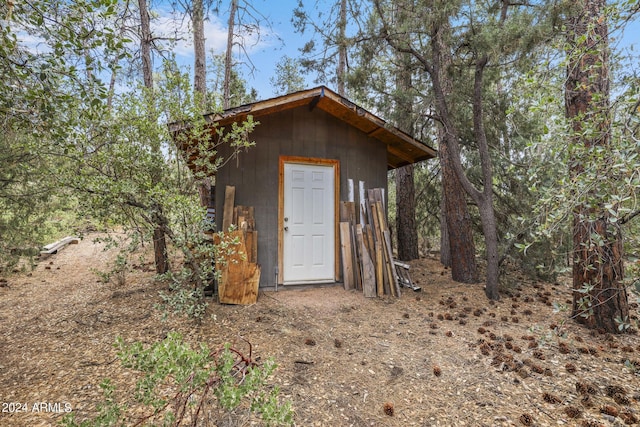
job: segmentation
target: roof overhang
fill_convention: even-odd
[[[311,110],[318,108],[385,144],[387,148],[387,158],[388,168],[392,169],[436,157],[437,152],[432,147],[414,138],[340,95],[323,86],[301,91],[228,109],[220,113],[213,113],[203,116],[208,124],[220,126],[226,126],[234,122],[242,122],[250,115],[256,120],[263,116],[299,107],[306,106]],[[184,124],[172,123],[169,128],[174,133],[179,132],[185,128]]]

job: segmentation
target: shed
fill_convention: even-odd
[[[355,202],[359,203],[358,186],[361,181],[366,188],[387,188],[387,170],[435,157],[436,151],[326,87],[315,88],[252,103],[205,116],[206,122],[212,126],[229,126],[234,122],[241,122],[250,115],[260,123],[249,137],[257,144],[217,171],[213,188],[216,212],[222,212],[226,185],[235,186],[235,204],[255,208],[255,226],[258,233],[258,262],[262,270],[260,288],[282,285],[333,283],[340,280],[339,243],[339,201],[347,199],[350,179],[355,185]],[[221,145],[217,154],[227,159],[231,150]],[[180,131],[180,124],[174,124],[171,131]],[[221,221],[217,221],[216,228],[221,230]]]

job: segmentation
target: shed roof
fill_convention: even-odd
[[[436,150],[421,141],[416,139],[342,96],[324,86],[320,86],[315,88],[304,90],[281,96],[228,109],[220,113],[213,113],[205,115],[206,122],[223,126],[236,122],[240,122],[250,115],[255,118],[306,105],[311,110],[318,108],[358,129],[371,137],[379,140],[387,146],[387,160],[388,168],[392,169],[436,157]],[[172,124],[171,131],[180,131],[180,124]]]

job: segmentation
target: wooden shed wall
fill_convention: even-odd
[[[358,202],[358,181],[364,181],[366,188],[387,188],[387,152],[384,144],[342,121],[319,109],[311,110],[305,106],[257,118],[260,124],[249,137],[256,142],[256,146],[241,154],[238,159],[232,160],[216,174],[216,212],[223,213],[225,185],[235,185],[235,205],[254,206],[256,228],[258,232],[258,261],[262,270],[260,287],[275,287],[275,269],[278,264],[278,168],[280,156],[296,156],[340,160],[340,191],[339,200],[348,200],[348,179],[354,179],[355,201]],[[221,147],[219,153],[224,159],[228,157],[227,147]],[[218,216],[217,226],[219,230],[222,222]]]

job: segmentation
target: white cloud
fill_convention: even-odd
[[[34,35],[30,34],[25,31],[18,31],[17,34],[18,41],[20,45],[31,53],[36,55],[46,53],[48,53],[52,51],[51,47],[47,44],[44,38]]]
[[[166,10],[156,10],[157,18],[152,21],[152,30],[155,37],[160,37],[177,40],[171,49],[177,56],[184,58],[193,57],[193,40],[191,30],[191,22],[189,16],[183,13]],[[277,36],[264,27],[251,28],[236,26],[235,42],[244,44],[244,52],[250,55],[255,52],[272,46]],[[226,47],[228,32],[226,20],[223,22],[219,16],[210,14],[204,22],[205,43],[207,55],[212,51],[218,54],[223,53]],[[237,47],[233,54],[238,54]]]
[[[171,49],[177,56],[185,58],[193,56],[193,42],[190,18],[183,13],[174,12],[165,10],[156,10],[158,17],[152,21],[152,32],[155,37],[159,37],[176,40]],[[222,52],[226,45],[227,31],[225,27],[216,16],[212,16],[204,22],[205,44],[208,53],[212,48],[216,52]]]

